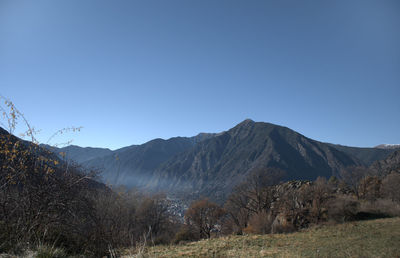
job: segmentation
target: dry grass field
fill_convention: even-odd
[[[233,236],[224,237],[178,245],[148,247],[143,249],[136,253],[127,251],[127,257],[241,257],[400,257],[400,218],[383,219],[347,223],[336,225],[327,225],[315,227],[301,232],[286,234]]]

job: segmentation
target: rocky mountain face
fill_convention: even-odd
[[[309,139],[287,128],[267,123],[256,123],[250,120],[246,120],[235,127],[219,135],[201,142],[193,148],[175,156],[158,167],[149,181],[146,187],[171,192],[189,192],[212,197],[219,199],[224,198],[232,189],[236,185],[255,169],[269,167],[275,167],[283,169],[286,173],[286,180],[294,179],[311,180],[321,176],[329,177],[338,174],[340,170],[347,166],[354,166],[362,164],[357,159],[342,152],[326,144]]]
[[[69,147],[69,157],[87,167],[100,169],[104,181],[114,184],[122,184],[129,187],[137,186],[152,190],[164,191],[171,194],[192,194],[196,197],[201,196],[206,196],[218,199],[224,198],[232,189],[236,185],[255,169],[271,167],[280,168],[286,172],[285,180],[312,180],[319,176],[329,177],[338,174],[340,170],[348,166],[368,166],[379,159],[385,158],[394,150],[371,148],[356,148],[319,142],[308,138],[288,128],[272,124],[246,120],[229,130],[216,134],[200,134],[194,137],[177,137],[166,140],[156,139],[141,145],[134,145],[111,151],[107,149]]]
[[[380,174],[385,175],[392,173],[390,172],[395,172],[400,173],[400,150],[397,150],[388,156],[386,159],[377,161],[375,162],[371,165],[371,169],[372,169]]]
[[[81,163],[85,166],[101,170],[104,181],[114,184],[122,184],[131,187],[135,186],[136,187],[144,186],[152,176],[152,174],[159,166],[161,164],[174,156],[191,148],[201,141],[213,136],[213,134],[200,134],[193,137],[175,137],[167,140],[159,139],[155,139],[144,144],[140,145],[134,145],[113,151],[111,155],[101,156]]]
[[[384,159],[393,152],[396,148],[368,148],[352,147],[340,145],[332,144],[327,144],[331,146],[346,154],[356,158],[365,166],[369,166],[376,161]]]

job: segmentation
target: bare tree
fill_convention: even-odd
[[[382,181],[379,177],[375,176],[365,176],[365,177],[361,179],[359,183],[358,188],[359,197],[366,200],[373,201],[379,198],[380,198]]]
[[[391,200],[396,202],[400,202],[400,173],[394,172],[393,172],[388,175],[382,180],[382,192],[385,197]]]
[[[341,171],[340,174],[341,177],[344,181],[350,188],[353,191],[357,198],[359,198],[359,191],[358,187],[361,180],[363,178],[366,176],[371,174],[371,171],[367,168],[360,166],[351,166]]]
[[[225,211],[218,205],[205,199],[194,202],[186,212],[185,215],[185,222],[190,225],[197,229],[201,238],[211,238],[211,232],[219,221],[225,214]]]
[[[316,223],[317,223],[321,220],[323,213],[323,209],[329,197],[331,190],[330,186],[327,181],[326,178],[322,177],[318,177],[313,183],[311,187],[312,201],[312,209],[313,217]]]
[[[243,183],[237,186],[229,197],[225,205],[225,209],[226,209],[232,222],[236,225],[236,229],[237,233],[241,233],[241,229],[248,227],[248,222],[251,216],[255,214],[268,212],[275,197],[275,190],[274,185],[278,184],[285,174],[283,170],[276,168],[257,168],[249,175]]]

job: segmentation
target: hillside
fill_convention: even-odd
[[[390,155],[394,150],[399,149],[399,147],[395,148],[379,148],[378,146],[373,148],[369,148],[353,147],[334,144],[328,144],[331,146],[345,153],[358,159],[363,165],[368,166],[369,166],[376,161],[384,159]]]
[[[386,175],[392,172],[396,172],[400,173],[400,150],[397,150],[390,155],[385,159],[374,162],[371,166],[371,170],[372,169],[382,174]]]
[[[62,178],[68,166],[60,156],[53,152],[55,150],[47,145],[38,145],[29,141],[21,139],[11,134],[0,126],[0,166],[4,166],[2,171],[0,169],[0,181],[8,179],[2,174],[7,172],[7,167],[5,164],[18,167],[19,174],[21,178],[15,177],[16,180],[26,180],[27,178],[39,176],[42,173],[46,173],[44,167],[52,170],[51,174],[57,177]],[[90,173],[90,171],[81,170],[75,167],[69,166],[69,176],[74,177],[84,177],[81,181],[81,183],[85,184],[88,189],[98,189],[107,190],[108,188],[104,184],[93,179],[90,176],[86,177],[82,176],[86,173]],[[42,183],[36,181],[31,178],[30,184],[38,185]],[[81,153],[83,148],[76,146],[76,149]],[[18,159],[19,163],[12,163],[12,161]],[[10,153],[15,153],[15,156],[10,156]],[[41,161],[39,165],[37,164],[39,160]]]
[[[65,156],[66,159],[75,161],[76,162],[80,164],[85,162],[89,160],[101,157],[112,154],[113,152],[109,149],[105,148],[83,147],[78,146],[74,145],[70,145],[65,147],[59,148],[53,146],[45,145],[41,145],[43,146],[57,154],[59,156],[63,158],[65,158],[61,156]]]
[[[96,168],[101,169],[103,180],[104,180],[114,184],[123,184],[130,187],[137,186],[142,186],[147,183],[150,179],[153,172],[158,166],[175,155],[191,148],[199,142],[212,136],[212,134],[200,134],[194,137],[175,137],[167,140],[161,139],[155,139],[141,145],[134,145],[122,148],[114,151],[110,154],[105,156],[100,156],[80,163],[87,167]]]
[[[175,137],[167,140],[161,139],[156,139],[140,145],[132,145],[113,151],[97,148],[82,148],[75,146],[69,146],[56,151],[66,151],[67,157],[87,167],[100,169],[103,181],[113,184],[122,184],[129,187],[144,187],[150,190],[159,190],[174,194],[178,193],[191,194],[195,198],[201,195],[208,196],[214,199],[224,199],[229,192],[250,173],[256,168],[277,167],[286,171],[286,180],[298,179],[303,180],[312,180],[319,176],[329,177],[338,174],[343,167],[363,165],[367,166],[380,159],[386,158],[394,150],[388,149],[364,148],[349,147],[319,142],[308,138],[288,128],[272,124],[246,120],[231,129],[217,134],[210,134],[202,133],[193,137]]]
[[[326,144],[308,138],[288,128],[266,123],[254,122],[250,120],[246,120],[233,128],[219,135],[201,142],[193,148],[175,156],[160,166],[155,172],[148,185],[149,188],[164,190],[168,192],[186,191],[191,193],[196,192],[200,195],[211,196],[216,199],[223,199],[237,183],[241,182],[244,178],[256,168],[277,167],[286,171],[286,180],[298,179],[305,180],[311,180],[321,176],[328,177],[338,174],[340,170],[347,166],[361,165],[358,160]]]
[[[231,236],[207,240],[180,245],[162,246],[157,246],[148,248],[142,253],[143,257],[398,257],[400,254],[400,218],[391,218],[389,219],[383,219],[348,223],[336,225],[322,226],[295,233],[287,234],[261,235]],[[134,255],[134,251],[126,252]]]

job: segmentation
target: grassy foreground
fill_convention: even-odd
[[[150,247],[145,249],[144,252],[138,255],[142,257],[266,257],[375,257],[400,257],[400,218],[389,218],[376,220],[348,223],[337,225],[329,225],[312,228],[305,231],[288,234],[262,235],[232,236],[190,243],[181,245],[161,246]]]

